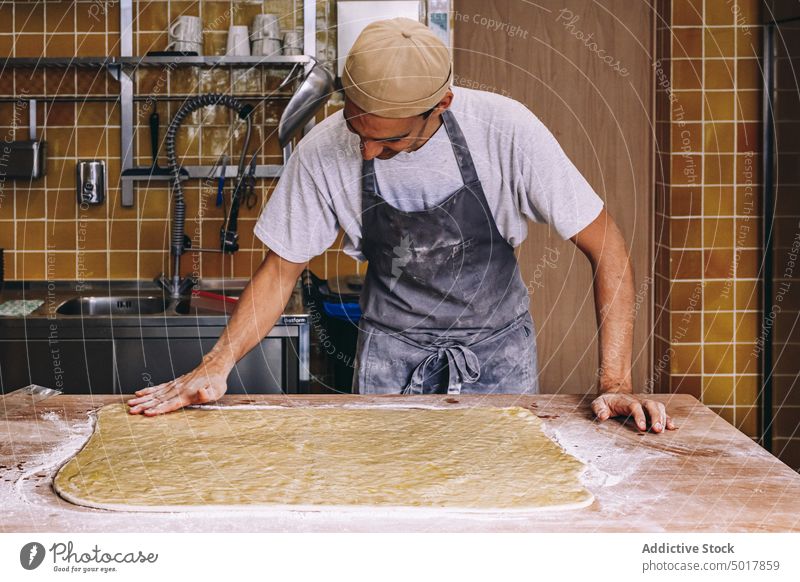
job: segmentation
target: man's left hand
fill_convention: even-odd
[[[652,432],[661,433],[665,427],[669,430],[675,430],[676,428],[663,403],[627,392],[606,392],[597,397],[592,403],[591,407],[598,420],[602,422],[609,418],[619,416],[632,417],[639,430],[646,431],[648,424],[648,419]]]

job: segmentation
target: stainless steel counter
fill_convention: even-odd
[[[174,301],[164,298],[162,291],[155,283],[147,281],[13,282],[4,283],[0,296],[0,303],[15,299],[45,301],[40,307],[26,316],[0,316],[0,392],[7,392],[32,382],[74,393],[129,393],[146,385],[163,382],[191,370],[214,345],[230,319],[230,313],[193,307],[189,298]],[[304,307],[299,287],[291,297],[282,315],[262,342],[241,360],[229,378],[229,392],[304,393],[309,385],[310,317]],[[82,297],[163,298],[164,310],[157,313],[111,313],[91,315],[76,309],[72,314],[59,313],[59,309],[68,301]],[[248,280],[203,280],[200,289],[238,298]]]

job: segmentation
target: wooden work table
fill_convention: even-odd
[[[689,395],[655,395],[666,404],[679,429],[659,434],[643,433],[615,418],[600,424],[594,420],[589,405],[591,398],[571,395],[512,396],[460,396],[450,403],[445,396],[395,397],[341,396],[225,396],[219,404],[273,404],[305,406],[350,402],[369,403],[386,401],[454,407],[487,406],[526,406],[544,420],[546,432],[572,454],[590,464],[582,479],[595,496],[593,505],[579,510],[538,512],[529,516],[471,516],[446,513],[422,517],[402,515],[357,517],[322,508],[318,511],[280,511],[148,513],[113,512],[79,507],[60,499],[52,489],[52,479],[59,466],[79,449],[92,431],[91,413],[102,405],[121,400],[119,396],[63,395],[46,399],[34,406],[10,411],[0,426],[0,531],[96,532],[103,531],[201,532],[218,531],[570,531],[574,532],[677,531],[731,532],[736,531],[800,531],[800,476]]]

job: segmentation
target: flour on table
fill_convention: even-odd
[[[26,470],[22,471],[14,483],[13,491],[17,498],[24,503],[29,503],[23,488],[25,484],[33,475],[53,468],[74,457],[91,435],[95,424],[95,418],[91,415],[82,423],[72,425],[64,419],[55,411],[47,411],[40,416],[42,421],[30,425],[32,431],[36,432],[38,437],[45,436],[41,433],[52,433],[57,438],[39,438],[43,441],[58,440],[59,446],[28,461]],[[19,432],[25,425],[15,426],[15,437],[20,438],[24,437]]]

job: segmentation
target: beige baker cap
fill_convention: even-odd
[[[452,81],[451,57],[448,48],[425,24],[406,18],[395,18],[374,22],[365,27],[353,45],[347,57],[342,75],[342,82],[346,96],[365,112],[388,118],[401,118],[412,117],[428,111],[438,103],[449,89]]]

